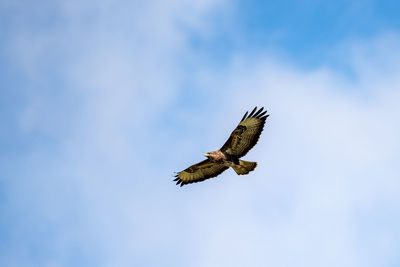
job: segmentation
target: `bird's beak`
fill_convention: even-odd
[[[208,152],[207,154],[206,152],[205,157],[209,157],[210,156]]]

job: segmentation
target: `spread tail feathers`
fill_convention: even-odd
[[[238,175],[243,175],[247,174],[255,169],[257,165],[257,162],[252,162],[241,160],[239,160],[239,164],[232,167]]]

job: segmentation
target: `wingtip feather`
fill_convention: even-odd
[[[248,111],[246,111],[246,112],[241,120],[241,122],[245,120],[248,113]]]
[[[257,115],[257,118],[261,118],[263,116],[268,112],[266,111],[263,112]]]
[[[249,117],[249,118],[253,116],[254,113],[257,109],[257,105],[251,112],[248,117]]]
[[[254,117],[258,117],[259,114],[263,111],[264,107],[260,107],[262,108],[258,110],[253,116]]]

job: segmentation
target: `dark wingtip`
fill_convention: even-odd
[[[264,107],[263,107],[257,111],[253,116],[254,117],[256,117],[257,118],[259,114],[263,111]]]
[[[257,115],[257,118],[261,118],[263,116],[268,112],[266,111],[263,112]]]
[[[255,111],[257,110],[257,105],[251,112],[248,117],[252,117]]]
[[[248,111],[246,111],[246,112],[241,120],[241,122],[246,119],[246,117],[248,113]]]

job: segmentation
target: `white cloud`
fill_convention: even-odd
[[[164,1],[116,4],[112,1],[89,2],[61,1],[57,5],[65,21],[60,27],[35,34],[29,26],[16,34],[14,51],[20,65],[30,80],[27,109],[21,113],[21,125],[24,131],[40,132],[50,144],[33,149],[17,178],[8,186],[14,202],[9,206],[18,217],[8,255],[3,261],[11,265],[35,265],[64,266],[82,264],[100,266],[164,265],[173,266],[378,266],[388,265],[399,257],[394,253],[400,241],[397,224],[369,225],[364,222],[379,218],[378,223],[390,219],[398,223],[399,185],[397,159],[399,155],[400,112],[397,104],[400,95],[399,54],[400,42],[394,34],[363,43],[353,42],[341,48],[356,76],[353,80],[327,67],[306,71],[268,56],[256,59],[243,53],[221,72],[210,72],[208,66],[199,64],[194,83],[204,87],[204,94],[218,99],[209,101],[219,105],[205,115],[192,111],[191,116],[178,107],[172,113],[171,102],[178,96],[187,74],[180,64],[178,56],[195,54],[186,39],[185,27],[206,34],[211,30],[205,19],[224,2],[204,1]],[[181,188],[174,187],[169,174],[175,167],[201,159],[206,144],[218,145],[241,117],[254,104],[266,106],[272,113],[260,142],[246,158],[259,161],[259,167],[250,176],[238,177],[230,170],[215,180]],[[41,85],[49,88],[56,84],[45,76],[49,73],[61,79],[62,89],[41,90]],[[157,122],[168,124],[176,123],[177,127],[157,126]],[[206,121],[214,127],[198,126]],[[199,154],[199,159],[187,157]],[[204,141],[193,142],[200,136]]]
[[[271,112],[267,127],[256,150],[245,157],[258,160],[261,164],[251,177],[224,177],[224,183],[214,195],[208,197],[213,205],[208,206],[192,220],[200,222],[196,229],[201,229],[202,218],[213,218],[213,223],[205,226],[198,238],[201,245],[197,266],[293,266],[387,266],[400,259],[392,253],[400,246],[399,232],[395,227],[384,225],[369,225],[368,221],[378,219],[382,222],[389,220],[399,222],[398,210],[393,203],[399,203],[400,183],[398,179],[399,168],[396,159],[400,156],[399,141],[400,120],[396,114],[400,114],[397,103],[400,97],[399,61],[394,61],[399,55],[393,47],[400,47],[398,38],[385,36],[362,44],[352,45],[357,53],[347,63],[353,67],[358,76],[356,80],[345,80],[342,75],[326,68],[310,71],[303,71],[291,66],[270,61],[266,58],[238,62],[221,80],[226,81],[227,103],[234,103],[224,108],[226,112],[220,117],[228,117],[246,109],[254,103],[267,106]],[[200,204],[194,208],[201,210],[204,205]],[[384,215],[379,212],[386,209]],[[221,118],[220,124],[226,120]]]

